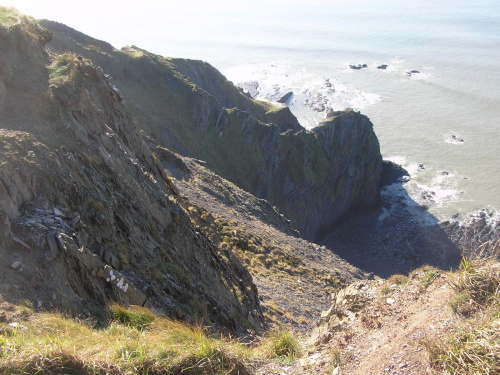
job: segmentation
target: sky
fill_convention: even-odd
[[[255,29],[253,22],[258,16],[260,26],[268,27],[270,33],[274,32],[275,25],[289,25],[299,21],[296,14],[320,12],[331,5],[351,7],[357,2],[366,4],[367,0],[278,0],[184,0],[168,1],[144,0],[139,1],[115,0],[88,0],[84,1],[50,0],[0,0],[0,5],[15,7],[23,13],[39,19],[47,19],[60,22],[90,36],[107,42],[118,48],[128,45],[134,45],[160,55],[193,58],[204,58],[196,55],[196,51],[181,49],[183,41],[193,46],[193,40],[198,44],[200,51],[209,43],[215,39],[234,43],[236,38],[242,36],[241,30],[248,30],[248,39]],[[375,0],[378,4],[383,3],[402,2],[407,0]]]
[[[194,40],[202,44],[219,35],[228,41],[231,37],[231,27],[251,27],[249,15],[267,19],[269,24],[273,24],[273,18],[283,14],[282,10],[293,4],[303,6],[307,3],[299,0],[275,0],[271,3],[267,0],[186,0],[166,1],[144,0],[140,1],[92,0],[74,2],[65,0],[0,0],[0,5],[13,6],[23,13],[39,19],[47,19],[60,22],[90,36],[107,42],[118,48],[128,45],[133,45],[164,56],[174,56],[169,49],[169,40],[178,47],[183,40],[192,42]],[[198,58],[195,52],[181,51],[183,57]],[[313,0],[319,3],[328,0]]]
[[[39,19],[45,18],[63,23],[75,29],[95,38],[107,41],[117,48],[127,45],[135,44],[147,49],[143,42],[147,39],[149,33],[157,32],[149,26],[167,23],[171,25],[177,23],[181,26],[181,22],[192,12],[194,19],[203,14],[203,8],[207,2],[201,1],[176,1],[172,5],[167,1],[159,1],[145,0],[141,1],[93,0],[84,1],[38,0],[0,0],[0,5],[13,6],[23,13]],[[196,9],[195,13],[192,9]]]

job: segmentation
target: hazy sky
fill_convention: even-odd
[[[299,21],[296,14],[320,12],[328,6],[351,6],[358,2],[366,4],[367,0],[285,0],[186,0],[166,1],[144,0],[140,1],[96,0],[77,1],[59,0],[0,0],[0,5],[15,7],[24,13],[39,19],[45,18],[63,23],[92,37],[106,41],[118,48],[133,44],[157,54],[171,56],[171,52],[180,53],[185,57],[197,58],[196,51],[181,50],[182,41],[196,41],[201,48],[206,48],[206,44],[216,39],[233,42],[236,34],[242,36],[241,30],[248,30],[248,38],[255,28],[254,21],[258,16],[260,27],[268,25],[271,32],[274,25],[291,25]],[[403,0],[377,0],[378,3],[405,1]]]
[[[175,23],[187,30],[186,23],[196,22],[199,17],[209,12],[207,3],[216,8],[230,1],[204,1],[186,0],[173,2],[146,0],[139,1],[95,0],[80,1],[44,0],[0,0],[0,5],[9,6],[14,6],[22,12],[38,19],[45,18],[63,23],[93,37],[107,41],[119,48],[125,45],[136,44],[146,48],[142,42],[147,39],[148,35],[159,31],[151,29],[151,25],[160,25],[167,22],[170,29]]]

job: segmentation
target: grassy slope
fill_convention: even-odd
[[[296,339],[286,331],[270,334],[260,341],[258,345],[249,346],[229,338],[214,338],[207,336],[202,327],[193,327],[164,318],[159,317],[144,308],[134,307],[127,309],[116,305],[112,307],[113,315],[108,327],[94,327],[91,321],[81,321],[69,318],[57,313],[36,312],[29,306],[13,306],[0,300],[0,318],[0,374],[47,374],[70,373],[105,374],[188,374],[192,373],[229,374],[247,374],[255,362],[262,359],[283,358],[293,359],[299,353],[300,348]]]
[[[9,26],[16,23],[19,19],[21,15],[15,8],[11,7],[4,7],[0,6],[0,23],[6,26]]]
[[[462,318],[446,339],[427,342],[427,347],[433,367],[438,371],[446,373],[469,375],[476,374],[500,374],[500,264],[495,257],[485,258],[468,258],[464,257],[452,285],[456,293],[454,297],[449,301],[449,305],[453,312]],[[497,255],[500,249],[500,243],[495,246]]]
[[[349,366],[350,358],[358,347],[328,346],[320,352],[324,359],[317,368],[301,367],[296,359],[302,352],[301,346],[294,335],[287,331],[275,332],[248,345],[232,339],[209,337],[200,326],[192,327],[158,316],[142,308],[134,307],[127,309],[116,305],[111,307],[112,315],[107,327],[94,327],[92,322],[69,318],[57,313],[36,312],[28,302],[16,307],[0,299],[0,374],[45,374],[72,373],[107,374],[158,374],[199,373],[224,374],[267,373],[271,371],[292,374],[314,373],[319,374],[330,374],[335,367]],[[417,340],[414,345],[426,347],[428,364],[422,363],[420,369],[430,365],[434,374],[498,374],[500,370],[500,313],[500,263],[492,259],[464,259],[459,271],[448,273],[439,272],[431,267],[424,267],[412,273],[409,277],[398,275],[379,283],[377,301],[393,297],[396,289],[419,285],[417,306],[448,285],[452,286],[451,299],[431,306],[442,306],[438,316],[454,315],[446,334]],[[399,327],[403,318],[406,327],[411,327],[421,308],[413,310],[415,314],[398,318],[398,314],[407,312],[379,306],[376,310],[383,311],[387,317],[371,313],[373,305],[366,311],[361,311],[359,317],[368,337],[370,329],[375,337],[391,336],[386,330],[391,325],[388,320],[395,320],[393,327]],[[383,361],[378,350],[359,353],[363,358],[363,362]],[[347,342],[361,333],[348,327],[337,333]],[[369,343],[369,347],[379,344],[376,340]],[[393,339],[397,347],[398,339],[396,335]]]

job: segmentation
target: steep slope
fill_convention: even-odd
[[[103,318],[106,305],[112,301],[151,306],[159,312],[191,322],[203,321],[217,329],[239,334],[263,328],[263,319],[256,288],[250,275],[229,249],[222,254],[208,237],[192,226],[176,190],[154,154],[145,142],[122,98],[100,69],[88,61],[70,54],[55,56],[49,61],[44,45],[50,40],[50,34],[33,20],[14,14],[11,23],[0,25],[1,48],[0,53],[3,111],[0,115],[0,240],[0,291],[4,297],[16,302],[28,299],[40,308],[54,308]]]
[[[265,317],[274,322],[278,321],[303,332],[310,330],[313,321],[328,305],[330,301],[329,295],[353,280],[366,277],[362,272],[349,264],[328,249],[300,238],[287,219],[266,201],[255,197],[218,176],[195,160],[184,157],[177,157],[163,147],[153,148],[159,161],[164,166],[187,206],[191,217],[210,238],[223,250],[230,248],[254,276]]]
[[[477,258],[478,253],[471,257],[464,257],[460,269],[455,272],[446,272],[427,266],[415,270],[407,276],[395,275],[388,279],[357,281],[344,289],[332,294],[332,302],[328,310],[323,311],[311,335],[303,344],[308,348],[304,356],[291,365],[284,366],[276,362],[267,363],[258,370],[257,374],[279,373],[284,374],[351,374],[355,375],[376,374],[418,375],[423,374],[499,374],[500,343],[498,307],[500,303],[500,264],[498,260],[498,243],[495,244],[495,257]]]
[[[378,141],[368,118],[352,111],[337,114],[331,119],[312,131],[306,131],[300,127],[288,108],[255,101],[245,96],[212,67],[204,62],[163,58],[133,46],[118,50],[105,43],[93,39],[61,24],[42,20],[42,25],[55,33],[49,49],[58,53],[70,51],[90,59],[112,77],[112,81],[129,104],[144,130],[163,146],[181,154],[206,161],[206,166],[243,189],[276,205],[306,239],[319,239],[330,232],[336,222],[354,209],[373,205],[377,200],[382,164]]]

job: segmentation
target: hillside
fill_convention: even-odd
[[[133,112],[123,93],[102,69],[82,56],[69,53],[55,54],[45,48],[52,35],[35,20],[4,8],[5,22],[1,29],[3,45],[1,53],[3,97],[1,186],[3,278],[12,282],[2,284],[12,303],[29,299],[42,309],[57,309],[106,321],[110,302],[147,306],[160,313],[192,323],[203,321],[215,330],[244,336],[250,331],[261,332],[271,322],[287,323],[305,332],[310,326],[311,319],[327,306],[328,293],[365,274],[324,248],[300,238],[292,223],[269,202],[254,196],[215,174],[211,163],[179,156],[148,135],[137,106]],[[282,178],[289,182],[286,189],[294,186],[287,168],[288,159],[309,158],[309,147],[321,142],[330,148],[331,160],[326,167],[336,172],[325,178],[342,180],[329,195],[329,204],[348,207],[353,194],[343,194],[343,187],[355,182],[349,177],[342,177],[343,168],[355,169],[334,160],[352,157],[362,149],[348,147],[343,141],[367,137],[366,143],[379,147],[367,118],[355,112],[340,113],[313,132],[302,131],[287,108],[278,109],[292,122],[278,125],[261,122],[269,111],[269,104],[255,102],[243,95],[213,68],[203,63],[164,59],[144,52],[148,59],[138,59],[149,67],[159,65],[180,90],[173,90],[170,83],[164,86],[169,97],[177,95],[193,117],[198,109],[191,101],[200,99],[219,105],[216,99],[187,79],[180,71],[222,98],[226,105],[237,104],[248,110],[217,108],[237,121],[227,129],[244,142],[255,131],[262,133],[264,143],[273,142],[270,158],[289,141],[304,145],[289,149],[286,159],[273,161],[274,169],[266,172],[271,186]],[[335,220],[327,209],[317,210],[322,202],[315,191],[317,201],[308,214],[319,217],[311,226],[326,220]],[[114,70],[135,62],[127,51],[115,51]],[[317,178],[304,164],[301,191],[307,195],[308,178]],[[247,161],[244,154],[239,158],[221,158],[225,152],[223,142],[212,160]],[[101,48],[112,48],[75,32],[75,36],[93,41]],[[299,207],[293,207],[295,216],[306,214]],[[367,170],[349,172],[349,176],[372,172]],[[259,293],[248,270],[258,279]],[[37,286],[38,280],[47,280],[42,289]],[[194,98],[182,93],[188,87]],[[244,175],[251,175],[252,169],[244,168]],[[296,201],[287,202],[290,208],[300,203]],[[297,305],[290,302],[296,298],[302,303]],[[377,199],[368,194],[366,200]],[[376,168],[373,180],[378,180]]]
[[[275,205],[292,223],[306,239],[320,238],[327,234],[337,221],[354,209],[372,206],[377,202],[382,163],[378,141],[368,118],[352,111],[337,114],[312,131],[304,131],[288,108],[253,100],[244,95],[209,64],[199,61],[164,58],[133,46],[117,50],[108,44],[91,38],[66,26],[48,21],[40,21],[42,25],[53,33],[52,41],[47,45],[49,50],[57,54],[69,52],[83,56],[102,68],[120,92],[142,129],[162,146],[180,154],[205,161],[207,167],[244,190]]]
[[[323,312],[311,336],[299,336],[299,341],[286,332],[279,334],[274,333],[258,339],[248,346],[236,341],[209,338],[199,329],[192,329],[167,319],[158,318],[144,309],[122,310],[112,307],[117,320],[104,329],[92,327],[89,323],[72,320],[55,313],[34,312],[30,305],[13,306],[0,299],[0,349],[0,372],[5,373],[62,373],[117,374],[183,374],[187,373],[226,374],[394,374],[406,375],[435,374],[499,374],[500,353],[499,318],[500,263],[492,259],[464,258],[458,271],[447,273],[431,267],[418,268],[408,276],[396,275],[387,280],[382,279],[358,281],[332,294],[332,305]]]
[[[474,217],[442,223],[413,201],[403,189],[405,170],[382,160],[373,126],[366,116],[350,110],[335,113],[311,132],[303,129],[286,106],[251,100],[206,62],[161,57],[134,46],[118,49],[51,20],[37,21],[10,8],[0,7],[0,374],[48,374],[71,373],[108,374],[268,374],[493,373],[498,373],[498,229],[500,223],[494,213],[482,211]],[[463,336],[483,337],[479,350]]]
[[[144,140],[124,102],[100,69],[88,61],[68,54],[49,59],[44,46],[50,39],[50,33],[22,15],[12,25],[0,27],[3,44],[0,60],[9,73],[3,81],[6,88],[1,119],[0,172],[2,233],[1,238],[2,290],[14,303],[27,299],[46,309],[54,309],[103,319],[107,317],[106,306],[112,302],[149,306],[164,314],[193,323],[200,320],[228,333],[245,334],[249,328],[259,331],[265,327],[256,288],[249,273],[229,250],[222,255],[212,241],[192,225],[176,189]]]
[[[417,375],[422,374],[497,374],[500,370],[500,344],[498,307],[500,302],[500,265],[495,258],[476,258],[482,247],[470,258],[464,257],[457,272],[446,272],[427,266],[415,270],[407,276],[395,275],[388,279],[357,282],[332,295],[332,303],[329,309],[323,312],[312,334],[305,343],[307,351],[303,357],[292,365],[278,366],[273,362],[257,373],[304,374],[350,374],[354,375],[381,374]],[[496,257],[498,255],[498,244],[494,244]]]

